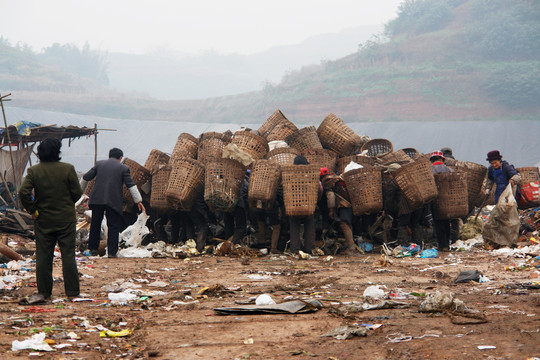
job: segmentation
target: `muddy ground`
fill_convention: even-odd
[[[54,268],[55,284],[52,301],[38,307],[55,312],[27,313],[29,306],[19,306],[15,299],[35,293],[35,280],[29,277],[18,290],[4,291],[0,307],[0,352],[7,358],[84,359],[150,358],[161,359],[427,359],[525,359],[540,356],[540,290],[518,285],[537,281],[538,271],[533,266],[523,271],[507,271],[507,267],[523,262],[523,259],[494,257],[486,250],[473,250],[465,252],[443,253],[433,260],[414,257],[392,258],[393,264],[381,265],[381,255],[377,253],[355,257],[333,256],[300,260],[284,255],[244,258],[203,256],[186,259],[162,258],[80,258],[81,296],[94,301],[69,302],[64,296],[60,260],[56,259]],[[297,314],[257,314],[219,315],[214,308],[246,304],[262,293],[268,293],[278,303],[299,299],[318,299],[324,306],[316,312]],[[336,310],[341,304],[353,301],[362,302],[364,290],[372,284],[382,284],[387,294],[401,290],[411,294],[405,299],[393,298],[409,307],[344,313]],[[440,312],[419,313],[419,305],[429,294],[453,292],[468,308],[478,311],[472,318]],[[21,341],[40,331],[46,331],[48,340],[56,338],[54,345],[70,344],[53,352],[39,352],[31,350],[12,351],[12,341]],[[116,283],[141,285],[139,300],[122,305],[107,304],[109,289],[102,287]],[[381,324],[379,328],[367,330],[366,337],[357,336],[344,340],[320,336],[342,325],[356,327],[363,324]],[[461,271],[478,269],[492,281],[454,284],[454,280]],[[101,338],[98,325],[116,331],[131,329],[133,334],[125,337]],[[61,339],[66,332],[74,332],[79,339]],[[480,350],[479,346],[492,346],[496,348]],[[145,301],[144,294],[154,294]],[[167,294],[156,296],[156,290]]]

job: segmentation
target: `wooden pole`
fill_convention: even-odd
[[[13,176],[15,184],[16,188],[19,184],[18,185],[18,180],[15,175],[15,168],[14,163],[11,146],[11,141],[8,129],[7,120],[6,121],[5,111],[3,105],[4,98],[5,98],[11,95],[11,93],[3,96],[0,96],[0,105],[2,110],[3,118],[5,126],[5,130],[8,140],[8,144],[11,162],[12,166]],[[16,203],[15,206],[17,207]]]
[[[94,139],[95,151],[94,162],[94,166],[97,162],[97,125],[95,122],[94,127]]]

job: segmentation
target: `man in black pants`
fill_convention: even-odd
[[[100,241],[101,225],[105,214],[107,218],[108,234],[107,239],[108,257],[117,257],[119,234],[124,225],[122,214],[123,198],[123,185],[125,184],[129,190],[134,202],[138,205],[139,211],[145,211],[141,196],[131,176],[129,167],[121,163],[123,152],[119,148],[114,148],[109,151],[109,160],[98,161],[83,177],[81,185],[84,190],[88,182],[95,178],[95,184],[92,190],[89,200],[89,206],[92,211],[92,217],[89,238],[88,248],[92,256],[96,256]]]

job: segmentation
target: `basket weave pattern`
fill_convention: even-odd
[[[282,173],[282,182],[285,210],[286,216],[309,216],[314,214],[318,198],[319,181],[320,169],[315,165],[286,165],[281,167]]]
[[[313,126],[309,126],[298,130],[293,133],[285,138],[285,141],[290,147],[295,148],[301,152],[302,151],[308,149],[321,149],[323,148],[320,141],[315,127]]]
[[[539,167],[522,167],[520,168],[516,168],[516,170],[520,173],[521,177],[521,182],[522,184],[526,184],[532,182],[540,181]]]
[[[248,131],[240,131],[235,133],[232,139],[232,143],[236,145],[239,149],[248,154],[255,160],[258,160],[264,157],[264,156],[269,150],[268,144],[264,138],[253,133]]]
[[[433,175],[438,189],[438,196],[433,205],[433,215],[435,219],[442,220],[461,218],[466,217],[469,211],[468,195],[467,188],[467,173],[463,172],[454,172],[450,173],[438,173]]]
[[[393,152],[393,145],[389,140],[385,139],[372,139],[364,144],[361,149],[362,152],[367,150],[367,156],[381,156]]]
[[[169,163],[170,157],[170,156],[156,149],[152,149],[145,163],[144,167],[148,170],[149,170],[151,174],[154,174],[160,167]]]
[[[242,184],[245,176],[245,167],[237,161],[223,158],[218,161],[211,161],[206,164],[204,198],[209,207],[213,210],[219,210],[227,212],[232,212],[238,201]]]
[[[172,168],[170,165],[164,165],[156,171],[156,172],[152,177],[152,187],[150,199],[150,206],[155,209],[161,212],[165,212],[171,208],[171,207],[166,197],[166,193]]]
[[[293,148],[277,148],[265,154],[265,158],[280,165],[292,165],[296,156],[300,155],[299,151]]]
[[[400,165],[412,162],[412,160],[410,156],[403,150],[399,150],[397,151],[388,153],[379,157],[378,158],[379,162],[384,165],[388,165],[394,163],[400,164]]]
[[[350,196],[354,215],[356,216],[375,213],[379,211],[383,208],[382,186],[382,172],[381,168],[375,167],[367,167],[369,168],[354,169],[343,174],[343,178]]]
[[[198,160],[204,163],[214,160],[221,159],[223,154],[223,150],[228,143],[230,143],[230,139],[227,135],[215,132],[209,132],[203,134],[199,143],[198,152]]]
[[[139,190],[141,186],[151,179],[151,175],[150,171],[135,161],[125,157],[123,163],[130,168],[130,172],[131,176]],[[123,189],[123,194],[124,202],[130,206],[134,204],[131,194],[127,187],[124,184]],[[142,193],[140,194],[143,196],[146,194]]]
[[[248,194],[249,208],[263,210],[270,210],[273,206],[277,193],[280,182],[280,178],[281,174],[280,167],[277,163],[266,160],[258,160],[253,166],[251,173]]]
[[[274,128],[280,124],[290,122],[285,116],[278,108],[262,125],[258,130],[259,135],[264,138],[266,139],[269,133],[274,129]]]
[[[359,164],[363,166],[374,166],[376,163],[376,159],[372,157],[353,155],[349,156],[347,156],[337,159],[337,163],[336,170],[338,174],[343,174],[344,171],[347,165],[352,161]]]
[[[326,149],[308,149],[301,152],[301,155],[305,157],[311,165],[316,165],[320,168],[325,167],[331,172],[335,172],[337,161],[337,155],[334,151]]]
[[[433,200],[437,197],[438,193],[434,178],[432,173],[430,164],[428,160],[422,159],[405,165],[394,171],[393,175],[398,185],[404,194],[411,207],[415,208],[419,208]]]
[[[339,118],[335,114],[329,113],[316,130],[321,143],[324,147],[334,151],[341,156],[347,156],[352,155],[361,143],[360,137]]]
[[[417,149],[413,148],[403,148],[405,149],[400,149],[402,150],[412,159],[414,159],[419,153]]]
[[[191,210],[192,206],[196,199],[204,191],[204,177],[205,171],[204,164],[194,159],[186,158],[179,158],[173,165],[169,179],[168,186],[165,195],[168,201],[174,208],[178,208],[184,210]]]
[[[484,196],[485,195],[481,192],[484,180],[487,175],[487,169],[485,166],[471,162],[463,161],[456,161],[456,169],[466,174],[468,199],[469,209],[472,210],[475,206],[479,205]]]
[[[282,141],[290,135],[299,129],[293,123],[288,120],[282,122],[278,124],[273,128],[270,131],[264,138],[269,142],[274,141],[278,141],[278,140]]]
[[[184,157],[188,157],[193,159],[197,159],[198,147],[199,142],[197,138],[188,133],[181,133],[178,137],[174,148],[172,152],[171,158],[171,162],[174,162],[176,158]]]

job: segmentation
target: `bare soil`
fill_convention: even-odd
[[[187,259],[161,258],[136,259],[80,258],[81,291],[95,302],[56,302],[38,306],[55,312],[22,313],[30,307],[18,305],[15,299],[35,293],[35,281],[29,278],[19,290],[5,292],[0,305],[0,352],[7,358],[34,358],[32,350],[11,351],[12,341],[28,339],[34,332],[46,330],[48,340],[62,332],[75,332],[81,339],[71,341],[59,339],[54,343],[73,345],[53,352],[40,352],[38,356],[48,359],[135,359],[140,358],[173,359],[426,359],[525,359],[540,355],[540,290],[520,287],[521,283],[536,281],[537,271],[506,271],[507,267],[522,259],[493,257],[488,251],[474,250],[469,252],[445,253],[434,259],[406,258],[392,258],[393,264],[380,265],[381,254],[362,255],[356,257],[334,256],[300,260],[287,256],[270,256],[243,259],[227,257],[203,256]],[[318,298],[325,306],[316,312],[302,314],[218,315],[213,308],[237,305],[267,292],[278,303],[293,299]],[[328,311],[342,303],[362,300],[363,291],[371,284],[385,285],[387,293],[399,288],[405,292],[418,294],[402,301],[408,304],[409,308],[372,310],[345,315]],[[470,308],[479,311],[488,322],[439,312],[433,313],[419,313],[419,306],[426,296],[437,292],[452,292]],[[146,300],[116,306],[105,303],[108,293],[101,288],[121,279],[142,285],[142,291],[166,291],[166,295],[154,296]],[[320,336],[335,328],[345,325],[356,326],[362,324],[382,324],[378,329],[368,331],[367,336],[341,340]],[[453,284],[460,271],[476,269],[487,276],[491,282]],[[131,329],[133,333],[126,337],[100,338],[99,331],[84,326],[84,317],[90,325],[101,325],[111,330]],[[56,280],[52,299],[63,299],[63,282]],[[53,275],[61,277],[61,263],[57,258]],[[159,288],[148,286],[155,281],[165,282],[166,286]],[[497,348],[482,350],[477,347],[485,345]],[[248,275],[260,275],[255,280]],[[212,288],[199,294],[206,287]]]

